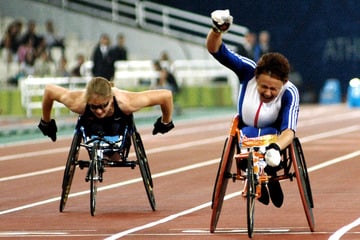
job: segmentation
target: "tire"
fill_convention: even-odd
[[[254,214],[255,206],[256,186],[256,182],[253,165],[253,152],[250,152],[247,161],[247,169],[246,186],[247,194],[246,192],[247,204],[247,220],[248,238],[252,238],[254,227]]]
[[[153,188],[153,182],[151,174],[150,168],[143,144],[140,134],[136,131],[132,134],[132,136],[133,144],[135,153],[136,153],[137,160],[144,185],[150,205],[153,211],[157,210],[156,209],[156,203]]]
[[[89,171],[90,191],[90,211],[92,216],[95,216],[96,206],[97,186],[98,183],[100,178],[99,177],[99,163],[97,154],[98,146],[99,142],[95,142],[93,147],[91,151],[91,158],[89,166]]]
[[[294,138],[292,146],[290,150],[293,161],[293,165],[300,195],[307,220],[310,229],[313,233],[315,230],[315,224],[313,212],[312,210],[314,206],[313,201],[312,194],[309,177],[304,156],[300,142],[298,138]]]
[[[230,135],[225,141],[222,156],[220,161],[216,179],[213,192],[212,201],[212,212],[210,226],[210,232],[213,233],[216,229],[225,195],[226,190],[229,178],[232,178],[231,170],[232,164],[234,158],[235,150],[237,147],[237,139],[233,136]]]
[[[71,187],[74,174],[75,173],[76,165],[78,159],[80,147],[80,144],[82,140],[82,136],[80,132],[75,132],[72,141],[67,160],[63,178],[62,187],[62,191],[61,195],[60,206],[59,208],[60,212],[63,212],[70,192]]]

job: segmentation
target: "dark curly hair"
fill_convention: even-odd
[[[257,66],[255,70],[255,77],[258,78],[258,76],[262,74],[266,74],[281,81],[285,83],[288,79],[288,76],[290,72],[290,65],[286,57],[279,53],[272,52],[264,54],[257,63]]]

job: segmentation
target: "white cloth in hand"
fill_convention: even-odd
[[[279,165],[281,160],[281,156],[279,151],[275,149],[271,148],[272,149],[267,150],[265,154],[265,160],[268,165],[272,167],[275,167]]]
[[[216,10],[211,13],[211,17],[213,21],[217,23],[219,25],[223,25],[225,23],[232,24],[233,20],[233,18],[230,14],[230,12],[227,8],[227,10]]]

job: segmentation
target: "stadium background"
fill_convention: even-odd
[[[214,9],[230,9],[236,24],[246,26],[251,31],[258,32],[265,29],[271,33],[271,43],[274,50],[281,52],[288,57],[294,70],[302,76],[302,82],[298,86],[303,96],[314,96],[306,99],[306,101],[318,101],[319,93],[327,78],[335,78],[340,80],[343,97],[345,96],[349,79],[359,76],[360,50],[359,25],[360,21],[357,11],[360,7],[360,1],[341,1],[327,0],[312,1],[308,0],[302,1],[225,1],[178,1],[172,0],[170,1],[151,1],[161,4],[185,10],[205,16],[209,16]],[[36,19],[40,25],[48,18],[53,19],[60,33],[75,32],[83,39],[96,42],[102,32],[107,32],[114,36],[119,32],[125,32],[127,39],[127,45],[132,59],[154,59],[158,57],[160,52],[166,49],[171,49],[170,53],[171,59],[197,59],[210,58],[203,45],[181,41],[131,27],[81,15],[74,13],[66,12],[61,9],[52,7],[45,1],[17,0],[2,0],[0,4],[0,11],[1,17],[8,16],[25,19]]]
[[[294,69],[302,75],[303,83],[300,87],[302,92],[313,91],[318,94],[327,78],[336,78],[340,80],[343,94],[345,95],[348,82],[351,78],[359,76],[360,54],[360,17],[356,9],[360,9],[360,2],[355,0],[344,1],[328,0],[321,0],[313,1],[309,0],[279,1],[258,0],[254,1],[223,1],[219,0],[209,1],[194,0],[188,1],[163,0],[154,2],[168,5],[204,15],[208,15],[213,9],[230,9],[236,23],[248,27],[251,31],[258,32],[265,29],[272,34],[272,45],[275,50],[284,53],[289,59]]]

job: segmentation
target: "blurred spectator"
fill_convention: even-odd
[[[20,45],[20,41],[22,26],[22,22],[18,20],[15,20],[8,26],[6,32],[5,32],[0,44],[0,48],[5,50],[6,58],[6,60],[8,63],[17,61],[17,52]]]
[[[123,60],[127,60],[127,49],[125,45],[125,38],[123,34],[119,34],[117,37],[117,43],[111,50],[111,54],[110,54],[113,59],[114,63],[116,61]]]
[[[257,45],[257,37],[255,33],[253,32],[248,32],[245,36],[245,43],[237,46],[237,53],[242,56],[252,59],[252,60],[256,61],[259,59],[260,55],[260,51]]]
[[[27,42],[21,44],[18,49],[17,54],[18,61],[20,64],[24,62],[29,51],[30,52],[31,52],[34,58],[36,57],[35,52],[34,44],[33,43],[33,39],[28,37]]]
[[[30,38],[32,40],[31,42],[33,47],[36,49],[40,43],[41,39],[41,38],[36,32],[36,22],[33,20],[29,20],[27,25],[27,29],[25,33],[22,35],[21,40],[21,44],[25,44],[29,42]]]
[[[161,89],[167,89],[172,91],[174,95],[180,91],[178,90],[180,90],[175,77],[170,71],[162,67],[160,61],[154,60],[156,61],[153,62],[154,70],[158,72],[158,78],[156,84],[156,88]]]
[[[45,50],[48,54],[49,58],[51,58],[53,60],[51,57],[49,52],[48,51],[46,42],[44,38],[45,37],[39,37],[37,47],[34,47],[35,55],[36,58],[40,57]]]
[[[99,43],[98,43],[93,52],[92,58],[93,64],[92,72],[93,76],[98,76],[103,77],[109,80],[112,80],[114,75],[114,61],[110,55],[109,53],[110,47],[111,42],[109,36],[106,34],[102,34],[100,37]]]
[[[33,51],[28,51],[25,56],[25,57],[24,61],[20,63],[20,69],[19,73],[16,78],[17,82],[20,78],[29,76],[31,75],[34,75],[35,71],[35,61],[36,59]]]
[[[175,114],[177,115],[181,115],[182,111],[182,110],[178,103],[177,102],[179,92],[180,94],[180,89],[176,79],[174,75],[167,69],[162,66],[162,63],[167,63],[167,61],[162,61],[155,60],[153,63],[154,70],[158,73],[158,77],[157,79],[155,88],[158,89],[167,89],[171,91],[172,91],[173,95],[174,109]]]
[[[67,60],[65,56],[63,56],[60,58],[60,62],[59,60],[56,71],[56,76],[59,77],[70,77],[71,75],[68,70],[67,67]]]
[[[38,77],[44,77],[55,76],[56,68],[55,64],[50,57],[47,51],[45,50],[41,52],[39,57],[35,59],[34,68],[34,75]]]
[[[268,31],[264,30],[260,32],[258,38],[258,46],[260,50],[260,55],[262,55],[264,54],[272,51],[272,49],[270,45],[270,33]]]
[[[11,85],[17,86],[18,85],[18,81],[22,78],[24,78],[31,75],[34,75],[35,71],[35,67],[34,66],[35,62],[35,58],[34,51],[29,51],[25,52],[24,60],[20,63],[19,68],[19,72],[13,76],[10,76],[8,80],[8,84]]]
[[[171,63],[172,63],[170,58],[167,52],[168,51],[162,51],[160,55],[160,58],[161,66],[169,71],[170,71],[170,69]]]
[[[77,54],[76,58],[77,62],[74,68],[72,68],[71,72],[71,76],[78,76],[78,77],[82,76],[81,69],[81,68],[85,61],[85,56],[82,54]]]
[[[62,55],[64,55],[65,48],[64,41],[63,37],[58,36],[55,30],[54,25],[52,20],[47,20],[45,24],[45,32],[43,37],[44,37],[47,47],[50,52],[53,47],[60,47],[61,49]]]
[[[160,57],[160,61],[162,61],[171,62],[170,58],[167,52],[166,51],[162,51],[164,52],[161,52]]]

